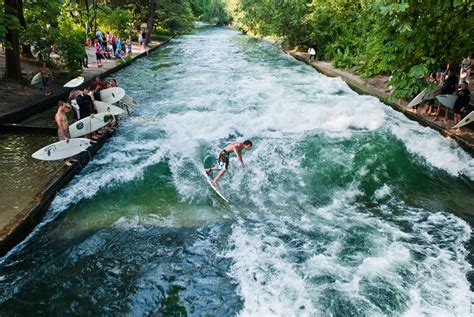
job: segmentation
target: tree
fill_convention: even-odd
[[[5,17],[8,21],[6,28],[6,40],[8,44],[5,51],[5,78],[14,80],[19,82],[23,81],[21,70],[20,59],[20,48],[19,33],[20,25],[18,20],[22,6],[22,0],[4,0]]]

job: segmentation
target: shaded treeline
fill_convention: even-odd
[[[362,0],[356,1],[336,0],[225,0],[226,6],[234,21],[235,26],[246,32],[264,36],[273,36],[284,39],[286,45],[303,49],[314,46],[319,58],[332,60],[337,67],[351,68],[366,77],[381,74],[388,74],[392,76],[391,83],[396,89],[393,96],[410,96],[419,91],[424,83],[416,78],[437,69],[442,64],[458,65],[465,56],[474,52],[474,41],[470,32],[474,26],[474,2],[469,0],[424,1],[416,0],[405,1],[393,0]]]
[[[80,59],[86,54],[84,45],[86,38],[94,38],[97,30],[104,32],[111,32],[124,38],[130,35],[136,40],[136,34],[141,31],[146,30],[148,42],[154,36],[159,37],[188,32],[194,27],[195,21],[201,19],[216,23],[220,22],[225,13],[223,4],[218,0],[64,0],[5,0],[0,3],[0,35],[4,35],[6,50],[6,65],[5,78],[23,82],[21,71],[20,59],[21,55],[51,64],[55,63],[63,66],[73,75],[80,73],[81,69]],[[52,53],[56,53],[59,58],[52,60]]]

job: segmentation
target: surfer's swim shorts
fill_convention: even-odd
[[[219,155],[218,161],[217,164],[217,168],[221,170],[224,169],[228,169],[230,153],[224,150],[222,150]]]
[[[66,131],[64,135],[60,133],[59,129],[58,132],[58,137],[60,141],[65,140],[66,136],[68,138],[70,138],[70,134],[69,131]]]

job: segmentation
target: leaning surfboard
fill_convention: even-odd
[[[124,114],[126,112],[122,108],[115,106],[111,104],[99,101],[94,101],[95,107],[98,113],[109,113],[115,116]]]
[[[80,86],[84,81],[84,77],[80,76],[68,81],[65,85],[64,83],[63,87],[70,88],[74,88]]]
[[[71,138],[75,138],[83,136],[91,133],[96,131],[110,123],[114,120],[113,116],[109,113],[98,113],[93,116],[89,116],[80,120],[69,126],[69,130]]]
[[[423,97],[426,95],[427,91],[427,89],[425,89],[417,95],[407,106],[408,107],[413,107],[419,104],[423,101]]]
[[[32,157],[39,160],[51,161],[55,160],[59,160],[68,158],[78,154],[86,150],[91,144],[89,139],[83,138],[78,138],[74,139],[70,139],[67,143],[65,140],[54,143],[46,146],[33,153]]]
[[[425,100],[431,100],[435,99],[437,95],[441,92],[441,87],[436,87],[436,88],[428,92],[424,95],[422,99]]]
[[[474,111],[471,111],[467,116],[463,118],[460,122],[453,127],[454,128],[459,128],[469,124],[470,123],[474,121]]]
[[[125,94],[126,94],[124,89],[119,87],[115,87],[111,88],[108,88],[100,91],[100,98],[102,102],[113,104],[119,101],[124,98]]]
[[[458,96],[456,95],[444,94],[446,95],[440,95],[436,97],[440,103],[444,106],[448,108],[453,108]]]
[[[209,185],[220,198],[226,202],[229,203],[229,202],[217,187],[212,184],[211,180],[205,171],[202,168],[202,173],[204,176],[206,180]]]
[[[41,74],[42,73],[38,73],[32,78],[31,83],[31,85],[35,85],[40,83],[42,81]]]

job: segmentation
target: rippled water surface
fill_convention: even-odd
[[[401,315],[414,316],[469,315],[472,309],[471,272],[471,229],[474,200],[474,161],[450,140],[405,118],[371,97],[357,95],[339,79],[325,77],[272,46],[228,30],[207,27],[173,40],[170,44],[115,75],[120,83],[141,105],[83,172],[57,195],[43,224],[27,240],[0,262],[0,315],[23,315],[33,312],[45,315],[139,315],[184,314],[195,316],[252,316],[287,315],[356,316]],[[203,158],[233,141],[249,138],[255,143],[253,149],[244,153],[245,169],[232,157],[230,171],[220,183],[231,204],[226,205],[209,189],[200,171]]]

